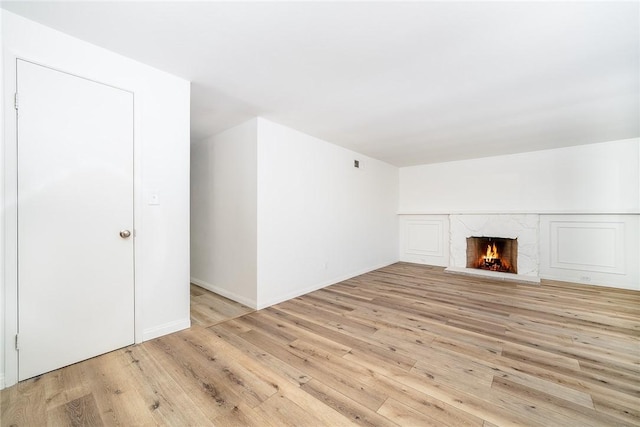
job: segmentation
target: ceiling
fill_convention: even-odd
[[[2,8],[192,81],[191,122],[192,141],[198,141],[257,115],[400,167],[640,137],[640,2],[187,2],[2,2]]]

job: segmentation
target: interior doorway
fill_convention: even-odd
[[[18,379],[22,380],[134,343],[134,327],[133,120],[133,93],[25,61],[17,60],[17,140],[18,304]]]

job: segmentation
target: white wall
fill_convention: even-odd
[[[15,158],[9,154],[15,153],[15,118],[12,106],[12,97],[15,90],[15,56],[20,58],[128,90],[134,93],[135,182],[136,263],[136,342],[185,328],[189,325],[189,82],[94,46],[3,10],[2,15],[2,41],[4,49],[4,95],[5,115],[4,148],[7,154],[4,163],[5,192],[3,199],[5,218],[4,228],[5,260],[2,288],[6,292],[4,315],[6,333],[1,342],[5,344],[5,370],[7,386],[16,381],[16,356],[12,343],[16,328],[15,227]],[[146,198],[150,191],[158,191],[160,204],[152,207]]]
[[[404,213],[478,213],[482,212],[501,213],[512,212],[535,213],[640,213],[639,139],[627,140],[502,156],[400,168],[400,197],[399,212]]]
[[[257,303],[257,118],[192,145],[191,199],[191,279],[193,283],[249,306],[256,307]]]
[[[397,261],[397,234],[398,168],[264,119],[258,118],[258,307],[264,307]],[[360,169],[354,168],[354,160],[360,160]]]

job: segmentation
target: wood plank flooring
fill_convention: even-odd
[[[330,426],[357,425],[380,426],[640,426],[640,292],[547,281],[538,286],[495,281],[443,273],[441,268],[397,263],[272,307],[224,321],[206,317],[208,303],[198,289],[192,289],[194,325],[191,329],[133,346],[49,373],[2,391],[2,425],[111,425]]]
[[[222,322],[253,312],[254,310],[249,307],[216,294],[195,285],[191,283],[190,287],[191,315],[191,324],[205,327],[209,327]]]

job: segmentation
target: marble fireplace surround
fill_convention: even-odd
[[[450,272],[526,282],[539,283],[539,214],[450,214],[449,219],[450,248],[449,265],[445,271]],[[518,274],[497,272],[470,268],[466,268],[466,238],[472,236],[483,237],[518,238],[518,257],[517,268]]]

